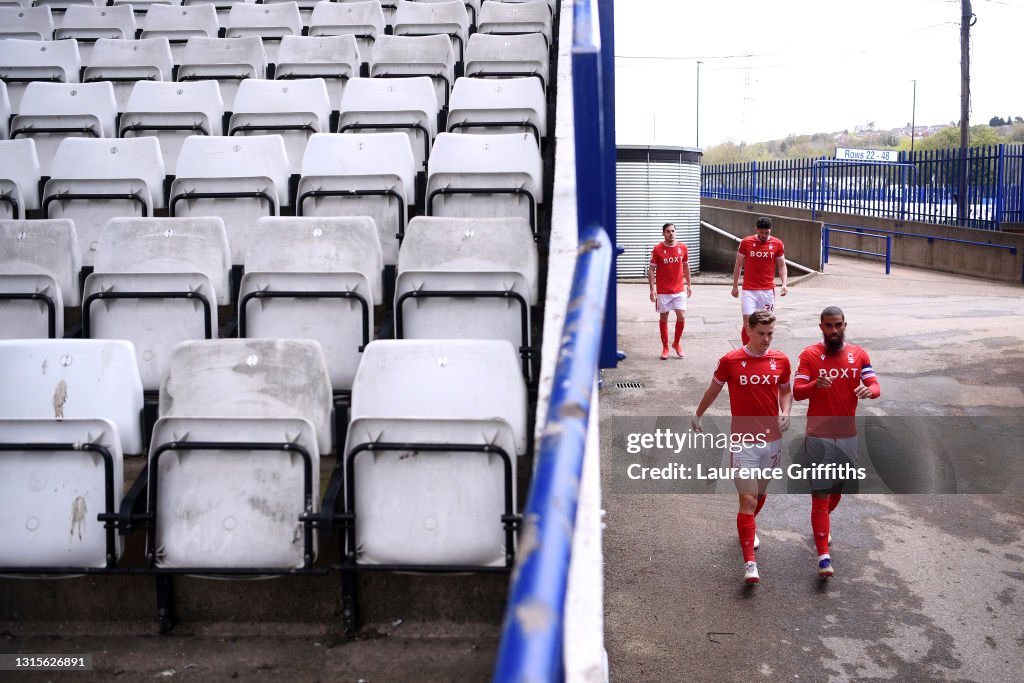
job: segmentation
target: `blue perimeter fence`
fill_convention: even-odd
[[[705,166],[702,170],[701,197],[810,209],[814,212],[832,212],[996,230],[1005,224],[1024,223],[1024,144],[971,147],[964,161],[967,165],[966,214],[961,221],[958,211],[960,188],[961,158],[960,148],[915,152],[899,152],[891,162],[834,160],[825,157]]]

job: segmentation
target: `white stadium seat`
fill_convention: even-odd
[[[447,121],[447,132],[491,133],[496,132],[508,133],[511,129],[531,132],[539,144],[547,135],[546,121],[547,117],[546,103],[543,88],[538,79],[523,77],[500,79],[489,79],[464,77],[457,80],[453,89],[450,112]]]
[[[173,74],[173,57],[166,37],[135,40],[109,39],[99,39],[93,46],[89,60],[83,71],[82,82],[109,81],[114,85],[115,98],[119,112],[125,111],[133,86],[140,81],[171,81]]]
[[[516,352],[509,342],[490,340],[380,340],[368,345],[353,386],[350,428],[343,454],[352,476],[345,508],[356,516],[348,538],[350,554],[359,564],[477,566],[508,566],[515,537],[510,528],[503,528],[503,516],[514,514],[516,455],[526,453],[527,395]]]
[[[181,341],[216,338],[218,325],[217,306],[229,304],[229,250],[222,220],[215,218],[196,219],[154,218],[150,219],[114,219],[107,223],[97,246],[94,272],[86,278],[83,296],[83,335],[91,338],[128,340],[135,346],[143,388],[156,392],[165,374],[175,347]]]
[[[530,308],[538,302],[538,254],[530,227],[524,218],[482,219],[417,217],[411,221],[400,251],[395,306],[396,338],[415,339],[503,339],[508,341],[522,354],[524,376],[530,377]]]
[[[369,62],[372,54],[372,49],[377,37],[385,34],[385,22],[383,9],[379,3],[375,1],[346,3],[325,1],[316,3],[309,24],[308,36],[334,36],[351,35],[356,41],[362,57],[362,62]]]
[[[183,0],[111,0],[110,4],[114,6],[125,5],[132,6],[135,17],[137,29],[141,31],[145,29],[145,18],[150,8],[155,5],[176,6],[180,8]]]
[[[359,49],[354,36],[286,36],[281,39],[274,78],[278,80],[291,80],[313,78],[322,78],[327,86],[331,109],[336,111],[340,110],[341,95],[347,82],[351,79],[359,76],[361,60]]]
[[[50,8],[45,6],[35,7],[13,7],[1,6],[0,11],[0,39],[53,40],[54,24]]]
[[[69,220],[0,221],[0,339],[63,337],[63,306],[79,306],[79,275],[81,268],[81,255],[73,223]]]
[[[243,262],[247,232],[260,217],[279,215],[282,204],[288,201],[288,159],[283,139],[277,135],[241,137],[217,137],[195,136],[187,138],[182,146],[177,165],[177,176],[171,185],[169,211],[172,216],[190,217],[201,216],[220,216],[224,221],[231,250],[232,264],[240,266]]]
[[[302,162],[302,174],[297,191],[296,212],[302,216],[367,216],[373,219],[383,251],[383,263],[393,267],[397,262],[400,236],[404,230],[415,195],[415,163],[408,135],[397,133],[337,134],[314,135],[311,139]]]
[[[0,568],[96,568],[113,566],[121,552],[122,543],[112,524],[99,521],[100,514],[114,515],[121,501],[123,485],[123,454],[140,454],[142,447],[141,411],[144,399],[130,343],[117,341],[70,339],[52,340],[0,341],[0,375],[19,391],[0,392],[0,501]]]
[[[101,7],[107,4],[106,0],[31,0],[31,4],[35,6],[47,6],[51,11],[55,28],[61,28],[66,11],[72,7]]]
[[[478,22],[478,17],[481,5],[481,0],[465,0],[464,5],[468,14],[471,27],[475,27]],[[423,3],[442,3],[452,1],[450,0],[414,0],[412,1]]]
[[[331,107],[325,81],[319,78],[286,81],[247,79],[239,85],[228,127],[227,136],[263,135],[269,133],[279,134],[284,139],[291,165],[289,173],[299,174],[303,156],[310,136],[330,131]]]
[[[532,33],[520,35],[493,35],[477,33],[470,37],[467,48],[464,72],[465,76],[506,78],[516,76],[534,77],[540,80],[546,91],[549,81],[549,64],[547,43],[541,34]]]
[[[63,140],[72,137],[107,138],[115,137],[117,108],[113,87],[109,82],[85,83],[59,83],[33,82],[28,84],[19,107],[11,123],[11,138],[28,137],[35,140],[41,175],[51,176],[50,166],[58,147]]]
[[[68,83],[78,83],[82,64],[77,41],[45,41],[10,39],[0,40],[0,79],[6,83],[12,113],[17,113],[25,89],[30,82],[37,81]]]
[[[238,38],[252,36],[259,37],[263,42],[268,63],[277,63],[277,48],[282,37],[287,35],[302,36],[303,26],[298,6],[294,1],[278,3],[257,5],[251,4],[236,4],[232,6],[224,23],[226,38]]]
[[[185,46],[177,74],[177,81],[217,80],[220,85],[220,90],[226,111],[231,111],[238,85],[243,80],[251,78],[265,79],[267,74],[267,61],[263,43],[258,36],[248,36],[227,40],[216,38],[194,37],[189,39]]]
[[[100,38],[123,39],[134,39],[136,34],[135,16],[131,6],[127,5],[109,7],[105,6],[100,7],[79,5],[68,7],[60,26],[54,30],[54,38],[58,40],[65,39],[77,39],[83,64],[89,64],[93,43]]]
[[[185,83],[141,81],[135,84],[119,123],[119,136],[125,138],[154,136],[159,141],[167,175],[175,175],[178,157],[184,140],[190,135],[206,135],[219,136],[223,134],[224,105],[221,98],[219,84],[215,81],[198,81]]]
[[[438,102],[429,77],[386,80],[360,78],[351,80],[342,96],[338,133],[399,130],[404,131],[410,139],[418,170],[425,170],[432,143],[437,134]]]
[[[393,18],[398,0],[371,0],[376,4],[380,6],[383,12],[385,26],[390,27],[393,25]],[[332,0],[341,4],[364,4],[367,0]]]
[[[50,175],[43,189],[43,218],[66,218],[74,220],[84,265],[93,266],[97,245],[107,220],[116,217],[152,217],[157,209],[164,208],[164,165],[156,138],[102,139],[67,138],[60,144],[54,157]]]
[[[239,337],[314,339],[322,347],[334,391],[348,391],[351,387],[363,348],[373,337],[373,307],[382,303],[382,261],[380,244],[373,221],[367,217],[347,218],[261,218],[249,235],[239,296]]]
[[[407,0],[398,0],[393,22],[393,33],[397,36],[447,35],[452,42],[456,61],[460,66],[464,59],[465,49],[469,34],[470,21],[468,12],[462,0],[451,0],[447,2],[433,3],[411,2]]]
[[[427,215],[458,217],[498,217],[521,216],[529,218],[532,230],[537,231],[537,206],[543,203],[542,158],[534,137],[529,134],[506,134],[484,135],[440,133],[432,149],[428,172],[426,208]]]
[[[315,531],[300,517],[318,512],[320,454],[331,450],[331,390],[323,356],[317,343],[304,340],[231,339],[212,342],[185,342],[176,348],[160,395],[160,419],[155,426],[150,453],[148,510],[156,520],[148,544],[157,567],[285,570],[310,567],[316,552]]]
[[[504,35],[513,35],[531,33],[538,33],[544,36],[546,42],[549,47],[552,41],[552,14],[545,0],[534,0],[526,2],[509,3],[486,0],[481,7],[478,31],[483,34]]]
[[[5,140],[9,138],[9,121],[11,114],[11,106],[7,91],[6,83],[0,80],[0,140]]]
[[[455,64],[454,53],[450,39],[442,35],[416,36],[400,36],[386,35],[378,37],[374,45],[373,57],[369,73],[372,78],[398,78],[414,76],[426,76],[432,79],[439,104],[446,112],[451,89],[455,77]]]
[[[21,138],[13,140],[0,140],[0,218],[26,218],[25,212],[39,208],[39,185],[41,176],[35,143],[31,138]]]
[[[220,27],[216,10],[212,4],[200,4],[187,7],[183,7],[160,4],[153,4],[147,11],[141,33],[141,38],[150,38],[163,37],[169,40],[174,64],[182,64],[185,45],[190,38],[197,37],[218,38]]]

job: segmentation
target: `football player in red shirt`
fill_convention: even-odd
[[[663,227],[664,241],[655,246],[653,250],[648,271],[648,279],[650,287],[650,301],[654,303],[660,316],[659,325],[663,348],[660,358],[665,361],[669,356],[668,323],[669,311],[675,311],[675,327],[672,348],[680,359],[685,355],[680,343],[685,324],[686,299],[692,295],[687,245],[675,240],[676,227],[671,223],[666,223]]]
[[[809,399],[805,448],[808,461],[813,465],[855,465],[857,461],[857,431],[855,415],[859,399],[877,399],[881,390],[867,353],[863,348],[845,342],[846,321],[843,310],[830,305],[821,312],[819,326],[823,334],[823,341],[805,348],[800,355],[794,386],[795,400]],[[834,574],[829,550],[830,534],[830,514],[840,502],[844,478],[835,479],[811,478],[812,496],[811,524],[818,557],[818,575],[827,578]]]
[[[774,278],[777,265],[781,281],[780,295],[784,297],[787,293],[788,270],[785,262],[783,241],[771,236],[772,222],[769,217],[759,217],[756,222],[756,233],[741,240],[736,256],[731,295],[735,298],[741,298],[741,310],[743,321],[741,332],[742,343],[746,344],[749,340],[746,332],[748,319],[751,313],[757,310],[775,311]],[[739,280],[741,269],[743,273],[742,297],[739,288]]]
[[[781,459],[782,434],[789,426],[792,403],[792,392],[790,386],[790,362],[782,352],[770,348],[775,325],[775,315],[766,311],[755,311],[749,316],[747,332],[750,340],[747,344],[724,355],[719,361],[711,383],[696,409],[691,425],[694,431],[701,432],[701,417],[717,398],[724,385],[728,384],[732,418],[730,440],[731,468],[746,468],[746,472],[734,469],[734,481],[739,497],[737,526],[744,562],[744,581],[749,584],[759,583],[759,575],[754,552],[759,545],[756,530],[755,517],[765,503],[767,487],[772,479],[762,471],[779,467]]]

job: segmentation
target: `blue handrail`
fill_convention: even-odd
[[[605,297],[612,259],[611,244],[602,228],[586,229],[580,246],[553,384],[547,417],[524,517],[517,562],[505,615],[494,681],[503,683],[544,682],[560,681],[563,677],[563,639],[564,607],[573,534],[592,395],[598,366]]]
[[[823,263],[828,263],[830,250],[874,256],[885,256],[885,275],[891,274],[891,264],[892,234],[877,234],[870,232],[837,229],[829,225],[825,225],[823,237]],[[831,246],[831,236],[832,232],[881,239],[885,240],[885,253],[842,247]]]
[[[930,241],[940,241],[1001,249],[1009,251],[1010,255],[1016,255],[1017,251],[1017,247],[1013,245],[996,244],[989,241],[985,242],[914,233],[890,230],[879,228],[866,228],[859,226],[846,225],[842,224],[827,223],[824,227],[829,228],[836,227],[866,233],[874,233],[887,234],[899,237],[914,237],[927,239]]]

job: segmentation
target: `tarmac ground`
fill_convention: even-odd
[[[709,484],[706,493],[655,493],[625,486],[621,470],[632,461],[624,448],[623,424],[638,420],[652,426],[686,424],[709,383],[718,358],[739,344],[740,311],[726,278],[698,275],[686,317],[685,358],[661,361],[656,318],[646,284],[620,284],[618,291],[618,345],[628,356],[617,368],[604,371],[601,394],[602,490],[605,509],[605,629],[612,681],[893,680],[991,681],[1018,680],[1024,665],[1024,502],[1020,439],[986,474],[1002,493],[908,494],[885,493],[846,495],[832,516],[834,578],[818,579],[806,494],[771,493],[758,518],[760,586],[746,587],[735,525],[737,502],[730,481]],[[840,305],[848,320],[847,340],[868,350],[883,391],[879,400],[861,402],[859,415],[906,417],[920,428],[887,435],[896,445],[929,439],[927,450],[965,442],[964,425],[992,418],[1011,423],[1019,436],[1024,416],[1024,289],[1016,286],[899,267],[888,277],[877,263],[840,257],[828,264],[826,273],[801,279],[777,305],[778,322],[773,347],[784,351],[794,363],[803,347],[821,340],[817,317],[825,305]],[[986,449],[959,448],[965,461],[946,464],[952,470],[982,460]],[[727,389],[707,415],[728,416]],[[957,469],[961,490],[987,490]],[[794,417],[807,411],[804,402],[795,404]],[[943,472],[931,472],[942,491]]]

